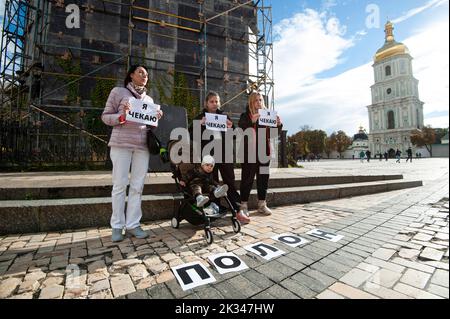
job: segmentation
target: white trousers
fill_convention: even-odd
[[[142,215],[141,202],[144,185],[149,166],[149,161],[150,155],[148,150],[135,150],[116,147],[112,147],[110,155],[113,165],[113,170],[112,177],[113,181],[112,200],[112,208],[111,227],[114,229],[133,229],[139,226]],[[125,216],[125,209],[126,191],[128,184],[130,185],[128,197],[127,211]],[[131,167],[131,174],[129,180],[130,165]]]

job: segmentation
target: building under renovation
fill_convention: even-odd
[[[224,111],[235,121],[246,107],[248,92],[256,88],[264,93],[269,107],[273,107],[272,29],[271,8],[266,0],[18,0],[6,0],[2,34],[0,76],[1,149],[0,158],[1,166],[24,168],[38,165],[40,170],[47,165],[52,167],[78,165],[103,167],[107,160],[108,130],[99,118],[111,89],[122,83],[129,65],[144,64],[149,68],[149,93],[159,104],[176,109],[183,108],[189,119],[200,111],[205,94],[211,89],[220,93]],[[177,121],[186,116],[175,116]]]

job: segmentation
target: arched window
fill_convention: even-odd
[[[389,65],[385,67],[385,76],[391,76],[391,65],[390,67]]]
[[[388,114],[388,129],[395,129],[395,118],[394,113],[393,111],[389,111]]]
[[[419,111],[420,110],[416,109],[416,115],[417,127],[418,129],[422,128],[420,126],[420,120]]]

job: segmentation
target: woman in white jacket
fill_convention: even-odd
[[[153,103],[153,99],[146,94],[146,86],[148,79],[148,72],[146,67],[141,65],[133,65],[128,72],[123,87],[115,87],[110,93],[101,119],[105,124],[114,127],[108,146],[111,147],[110,155],[113,165],[112,215],[111,219],[112,237],[112,242],[121,242],[124,238],[123,231],[125,227],[127,235],[145,239],[148,235],[140,226],[140,220],[142,216],[141,202],[145,179],[148,171],[150,155],[147,144],[147,129],[146,125],[126,121],[126,116],[130,109],[130,100],[134,98]],[[129,189],[127,210],[125,215],[125,206],[126,190],[129,183]],[[159,110],[158,119],[164,114]],[[131,166],[130,180],[129,176]]]

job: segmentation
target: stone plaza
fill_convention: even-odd
[[[282,174],[296,173],[303,176],[342,175],[402,174],[406,180],[422,180],[424,186],[355,197],[275,207],[272,216],[251,214],[251,224],[243,225],[241,233],[234,234],[229,218],[217,221],[212,229],[215,240],[209,247],[205,242],[203,228],[193,226],[184,221],[178,229],[172,229],[169,219],[144,223],[143,229],[149,232],[150,237],[143,240],[129,238],[120,243],[111,243],[111,228],[105,227],[55,232],[0,235],[0,298],[27,299],[109,299],[113,298],[142,299],[376,299],[449,299],[449,212],[448,159],[419,159],[411,163],[374,160],[362,163],[358,160],[305,162],[302,168],[282,170]],[[171,269],[177,265],[198,261],[208,268],[216,282],[183,292]],[[250,269],[221,276],[208,261],[208,255],[231,252],[240,257]],[[256,242],[262,242],[277,247],[286,253],[267,262],[242,248]],[[311,241],[304,246],[293,248],[275,241],[270,237],[285,233],[296,234]],[[307,235],[308,231],[317,228],[345,236],[337,242],[330,242]],[[22,177],[22,182],[46,177],[38,174]],[[0,176],[2,184],[8,179],[18,182],[21,176]]]

